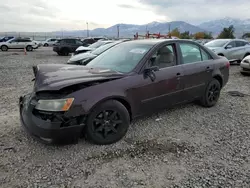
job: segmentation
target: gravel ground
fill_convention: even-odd
[[[17,101],[19,96],[30,91],[32,87],[32,65],[43,63],[65,63],[69,57],[59,57],[49,48],[42,48],[29,53],[25,56],[23,51],[0,52],[0,92],[1,96],[0,109],[0,187],[50,187],[54,188],[79,187],[89,188],[100,187],[111,188],[134,187],[138,188],[147,187],[151,188],[180,187],[250,187],[250,181],[250,78],[240,75],[238,66],[231,66],[229,83],[223,90],[217,106],[207,109],[194,104],[183,105],[170,110],[137,120],[132,124],[127,135],[122,141],[110,146],[101,146],[91,145],[83,139],[76,145],[56,146],[46,146],[34,140],[22,130],[19,120]],[[243,97],[234,97],[228,94],[228,91],[237,91],[247,94]]]

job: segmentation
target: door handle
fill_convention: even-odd
[[[177,79],[178,80],[180,80],[181,73],[176,73]]]

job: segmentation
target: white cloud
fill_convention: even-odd
[[[151,21],[165,19],[165,16],[159,16],[155,13],[147,9],[144,9],[142,4],[135,2],[137,1],[129,0],[78,0],[65,1],[59,0],[21,0],[23,1],[15,0],[9,0],[0,4],[0,17],[1,15],[0,23],[3,27],[0,29],[3,31],[48,31],[57,30],[86,29],[86,22],[89,22],[89,28],[91,29],[99,27],[107,27],[117,23],[144,24]],[[129,8],[125,6],[123,5],[129,5]]]
[[[147,7],[151,7],[152,11],[159,15],[167,15],[172,20],[180,20],[189,22],[194,24],[212,20],[226,17],[230,17],[242,19],[246,19],[250,18],[250,11],[249,13],[250,1],[248,0],[138,0]]]

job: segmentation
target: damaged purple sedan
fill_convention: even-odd
[[[20,97],[19,102],[21,122],[28,132],[41,140],[49,143],[53,143],[62,140],[68,139],[76,141],[83,135],[89,140],[96,144],[111,144],[116,142],[124,137],[132,120],[137,117],[155,112],[157,110],[168,108],[178,104],[195,101],[199,101],[204,107],[211,107],[215,105],[219,98],[221,89],[228,82],[229,72],[229,63],[226,58],[218,56],[205,47],[188,40],[162,40],[138,40],[125,42],[115,46],[101,54],[85,66],[61,64],[44,64],[33,67],[34,77],[34,88],[31,93]]]

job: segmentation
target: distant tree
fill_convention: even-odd
[[[205,34],[203,33],[205,32],[198,32],[194,34],[194,38],[197,39],[204,39]]]
[[[175,29],[170,32],[170,35],[173,36],[180,38],[180,32],[178,28]]]
[[[204,39],[213,39],[212,33],[211,32],[207,33],[205,31],[204,35]]]
[[[189,31],[184,31],[186,32],[180,33],[180,38],[183,39],[190,39],[191,38],[190,33]]]
[[[233,25],[229,26],[231,27],[225,28],[224,28],[218,36],[217,38],[222,39],[229,39],[227,38],[232,39],[236,38],[235,37],[234,35],[235,29]]]
[[[194,35],[195,40],[196,39],[212,39],[213,37],[212,38],[212,33],[200,32],[196,33]]]
[[[244,33],[242,37],[243,38],[250,38],[250,33]]]

